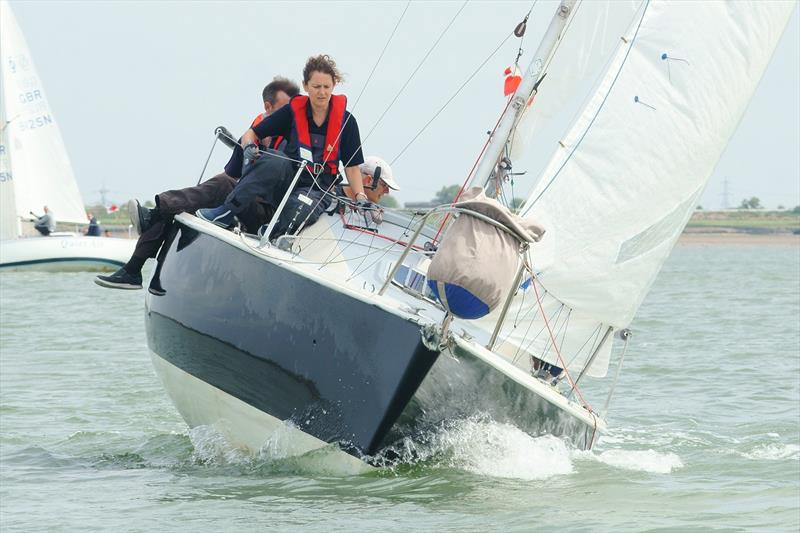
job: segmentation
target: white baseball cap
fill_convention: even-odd
[[[367,175],[374,176],[377,168],[380,167],[381,171],[379,178],[384,181],[389,188],[396,191],[400,189],[393,176],[391,167],[382,158],[375,156],[369,156],[365,158],[365,161],[359,167],[362,173]]]

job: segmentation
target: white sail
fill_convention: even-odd
[[[566,29],[545,69],[546,75],[537,92],[535,99],[522,115],[510,139],[511,157],[514,172],[525,173],[525,177],[516,180],[514,195],[524,198],[533,187],[533,180],[540,176],[563,133],[574,120],[605,69],[620,40],[643,4],[643,0],[611,1],[584,0],[576,4]]]
[[[521,211],[547,228],[544,238],[531,250],[530,261],[540,283],[529,283],[514,298],[495,348],[526,368],[530,355],[578,371],[594,356],[586,375],[601,376],[606,374],[612,345],[610,338],[598,349],[607,328],[621,329],[629,324],[696,205],[697,200],[750,100],[795,5],[791,3],[644,2],[610,59],[593,92],[546,167]],[[489,315],[483,322],[486,329],[496,317]]]
[[[19,218],[17,217],[9,154],[7,138],[7,131],[5,118],[0,105],[0,240],[12,239],[19,235],[20,231],[19,222]]]
[[[718,160],[738,124],[796,4],[792,2],[649,2],[621,46],[594,96],[563,141],[522,211],[540,221],[549,231],[533,257],[542,285],[555,297],[576,311],[616,328],[627,327],[682,230]]]
[[[0,192],[3,196],[0,202],[4,207],[8,202],[7,185],[13,185],[13,200],[17,217],[31,219],[30,211],[41,215],[44,204],[50,208],[59,222],[86,223],[86,213],[60,133],[51,111],[41,82],[30,55],[26,42],[8,3],[3,0],[0,4],[0,59],[2,63],[2,102],[6,123],[4,145],[10,154],[10,174],[8,170]]]

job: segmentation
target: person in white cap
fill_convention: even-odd
[[[375,156],[368,156],[360,166],[361,171],[364,178],[364,183],[365,193],[369,201],[377,205],[385,194],[390,194],[390,190],[396,191],[400,189],[394,178],[391,167],[382,158]],[[348,186],[344,186],[343,193],[355,201],[355,197]],[[377,183],[374,184],[376,173],[378,177]]]
[[[363,178],[363,186],[367,201],[357,201],[357,196],[348,185],[339,185],[330,193],[325,193],[316,189],[301,188],[294,192],[287,202],[279,220],[269,237],[273,239],[284,234],[294,235],[300,229],[308,227],[317,221],[329,203],[319,201],[324,194],[334,194],[341,198],[347,197],[351,201],[351,205],[368,216],[374,224],[381,224],[384,210],[378,205],[383,196],[400,189],[390,166],[382,158],[375,156],[368,156],[359,167]],[[344,208],[346,203],[340,202],[337,208]],[[332,211],[336,209],[335,205],[327,211]],[[262,227],[261,233],[266,229]]]

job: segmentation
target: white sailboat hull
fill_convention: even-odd
[[[136,241],[132,239],[105,237],[90,237],[75,235],[52,235],[45,237],[36,237],[13,239],[0,241],[0,271],[36,270],[41,271],[113,271],[124,265],[132,254]]]
[[[262,451],[278,457],[293,457],[318,453],[321,464],[329,468],[335,468],[338,474],[353,475],[373,470],[371,466],[338,448],[303,431],[295,426],[268,414],[184,371],[151,351],[154,368],[178,411],[191,428],[210,427],[223,436],[230,445],[252,455],[256,455]]]

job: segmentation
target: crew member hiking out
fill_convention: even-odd
[[[230,194],[241,175],[244,162],[242,148],[237,144],[230,159],[224,168],[224,172],[213,177],[194,187],[165,191],[155,196],[155,209],[148,209],[140,205],[137,200],[131,200],[128,205],[131,221],[140,236],[130,260],[112,275],[95,277],[95,283],[104,287],[122,289],[142,289],[142,269],[147,259],[157,256],[173,231],[173,217],[182,212],[194,213],[197,209],[218,205]],[[264,111],[253,120],[251,127],[255,126],[272,113],[289,103],[291,97],[300,93],[299,88],[294,81],[282,77],[275,77],[262,91]],[[240,216],[247,229],[253,233],[271,217],[274,207],[255,199]],[[287,142],[282,139],[265,137],[262,141],[264,147],[283,149]],[[156,269],[148,291],[157,295],[163,294],[158,275],[160,269]]]

